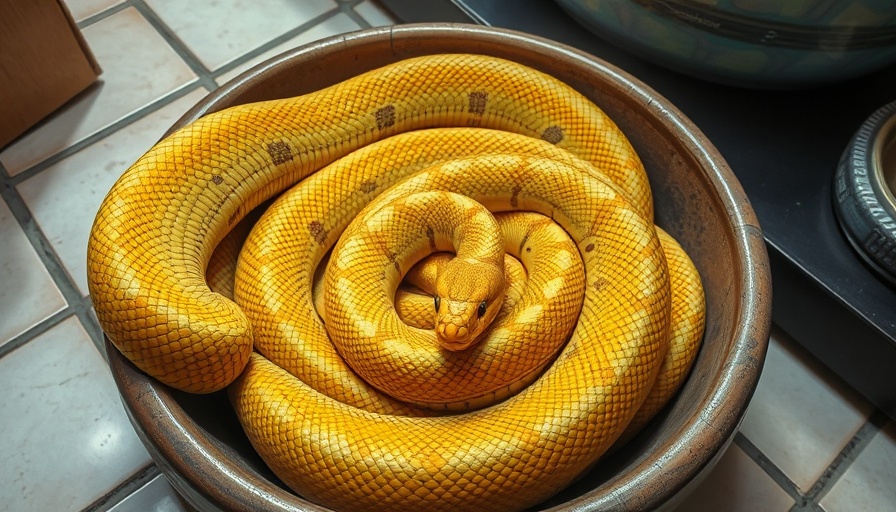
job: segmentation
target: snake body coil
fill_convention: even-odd
[[[164,139],[125,173],[107,196],[96,219],[88,248],[89,287],[102,327],[117,348],[143,370],[168,385],[191,392],[211,392],[226,387],[249,439],[278,476],[300,494],[323,505],[348,508],[511,509],[530,507],[557,492],[587,469],[619,438],[636,413],[649,419],[680,383],[702,335],[702,292],[695,269],[676,243],[653,226],[651,198],[644,169],[624,135],[601,110],[573,90],[549,76],[508,61],[474,55],[436,55],[399,62],[303,97],[239,106],[207,116]],[[403,345],[411,328],[397,323],[390,297],[410,264],[389,248],[386,262],[369,255],[378,244],[377,223],[387,226],[405,194],[435,189],[464,194],[494,211],[535,210],[555,220],[572,237],[585,266],[581,301],[561,294],[555,304],[582,309],[569,325],[540,315],[548,302],[527,298],[505,328],[534,332],[529,346],[550,335],[566,345],[535,382],[495,405],[457,415],[432,417],[394,398],[415,390],[410,402],[436,404],[480,403],[481,390],[437,397],[446,386],[477,379],[495,397],[518,389],[518,382],[496,382],[503,367],[502,350],[525,352],[520,346],[487,343],[459,352],[427,352],[435,372],[393,387],[391,373],[419,373],[402,362],[370,383],[354,374],[371,359],[384,358],[381,347]],[[204,274],[215,246],[246,213],[300,180],[265,213],[247,240],[236,269],[233,301],[209,289]],[[327,272],[326,325],[315,313],[311,288],[317,265],[335,244]],[[672,376],[661,377],[664,395],[640,413],[667,356],[670,336],[680,345]],[[516,375],[527,382],[555,357],[553,351]],[[538,290],[542,299],[568,290],[557,281]],[[490,369],[476,374],[470,361],[484,353]],[[412,346],[404,351],[408,361],[424,349]],[[329,346],[329,337],[345,340],[343,349]],[[360,332],[369,342],[349,348]]]

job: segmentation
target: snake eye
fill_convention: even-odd
[[[484,301],[479,304],[477,312],[478,316],[478,318],[482,318],[485,314],[487,309],[487,303],[488,302]]]
[[[434,301],[435,311],[438,312],[440,308],[440,297],[438,296],[434,296]]]

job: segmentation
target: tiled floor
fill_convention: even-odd
[[[85,255],[88,229],[101,199],[116,178],[184,112],[209,91],[262,59],[294,46],[326,36],[395,21],[373,0],[226,0],[183,2],[175,0],[71,0],[67,3],[104,71],[98,84],[0,153],[0,312],[0,427],[4,441],[0,446],[0,511],[55,510],[177,511],[189,509],[167,483],[130,426],[103,358],[99,331],[86,294]],[[780,330],[774,330],[764,373],[742,430],[715,470],[679,509],[685,511],[722,510],[815,511],[896,510],[896,489],[892,477],[896,464],[896,426],[809,356]]]

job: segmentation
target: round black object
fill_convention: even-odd
[[[896,199],[893,194],[896,187],[896,101],[884,106],[869,117],[861,126],[843,153],[836,172],[834,192],[834,207],[841,226],[849,241],[866,262],[883,277],[896,285]]]

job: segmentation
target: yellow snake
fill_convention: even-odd
[[[399,62],[303,97],[240,106],[205,117],[160,142],[117,181],[98,212],[88,249],[89,286],[100,322],[115,346],[139,367],[166,384],[191,392],[211,392],[229,385],[231,398],[249,439],[276,474],[300,494],[318,503],[352,510],[386,508],[454,509],[525,508],[553,495],[591,466],[622,434],[650,392],[677,328],[686,340],[685,371],[702,334],[702,289],[688,258],[652,226],[652,206],[644,168],[621,132],[594,104],[555,79],[512,62],[474,55],[436,55]],[[458,415],[410,418],[393,414],[416,411],[357,379],[340,358],[305,345],[305,333],[323,326],[318,317],[308,323],[290,318],[280,309],[293,308],[314,314],[311,284],[316,266],[347,223],[346,213],[361,210],[375,195],[405,178],[404,188],[435,186],[473,197],[494,210],[534,209],[558,221],[578,247],[586,268],[581,313],[564,349],[533,384],[493,406]],[[252,275],[283,276],[282,251],[270,254],[250,236],[237,269],[235,291],[241,306],[209,290],[204,273],[213,250],[229,230],[254,207],[304,178],[303,184],[281,197],[255,228],[271,224],[283,243],[297,243],[304,251],[284,251],[301,264],[287,272],[301,276],[290,300],[269,299],[284,292],[273,282],[251,285]],[[404,261],[370,261],[347,240],[336,247],[327,277],[350,291],[358,285],[340,279],[362,267],[389,272],[388,287],[397,286]],[[343,338],[352,330],[379,336],[383,318],[362,318],[366,304],[347,306],[336,287],[327,292],[327,327]],[[311,191],[311,197],[341,198],[333,202],[296,200]],[[311,217],[303,224],[290,221],[298,211]],[[304,242],[288,242],[290,234],[307,236]],[[686,291],[670,292],[670,281]]]

